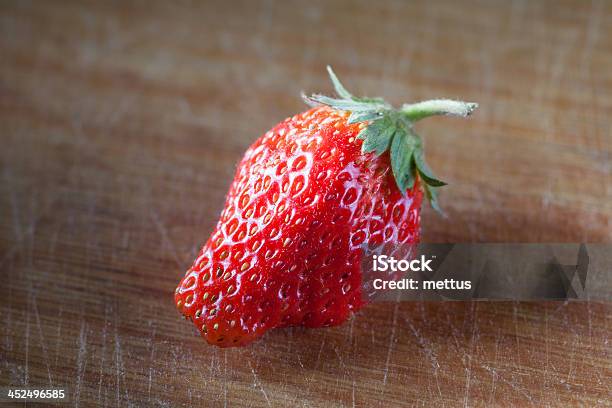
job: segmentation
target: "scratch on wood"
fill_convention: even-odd
[[[516,346],[517,354],[516,352],[516,357],[518,361],[518,365],[520,366],[521,365],[520,344],[519,332],[518,323],[518,309],[517,302],[513,302],[513,320],[515,336]]]
[[[181,261],[175,246],[173,242],[170,238],[168,234],[167,230],[161,219],[161,218],[157,212],[151,209],[150,214],[150,218],[154,223],[161,237],[164,242],[169,248],[172,255],[178,267],[182,268],[184,262]]]
[[[59,308],[58,314],[58,318],[57,318],[59,322],[57,326],[56,343],[55,357],[54,361],[54,365],[57,366],[58,362],[60,347],[60,346],[62,342],[62,327],[63,321],[62,317],[63,311],[63,305],[60,305]]]
[[[25,365],[24,382],[25,386],[29,384],[29,348],[30,326],[30,311],[29,309],[30,297],[28,297],[28,305],[26,308],[26,321],[25,344]]]
[[[149,362],[148,385],[148,399],[150,402],[151,398],[151,391],[153,371],[154,358],[155,348],[155,343],[154,339],[155,339],[156,328],[157,327],[153,326],[152,332],[148,342],[151,350],[149,358]]]
[[[4,267],[6,262],[7,262],[20,252],[25,245],[27,239],[31,239],[34,235],[35,230],[38,223],[40,219],[46,215],[53,207],[56,201],[56,197],[49,200],[49,204],[36,216],[32,216],[31,221],[29,225],[26,229],[21,235],[21,239],[16,242],[13,246],[9,248],[0,260],[0,267]],[[33,258],[31,253],[29,259],[30,263]],[[34,200],[34,196],[32,196],[32,200]],[[30,248],[30,252],[31,250],[34,248]]]
[[[79,338],[79,346],[77,358],[77,378],[75,392],[75,406],[78,407],[80,402],[80,395],[82,383],[86,365],[87,343],[87,326],[84,320],[82,318],[81,322],[81,326]]]
[[[383,378],[383,385],[386,385],[387,381],[390,362],[390,360],[393,348],[393,344],[395,336],[397,319],[399,304],[396,300],[394,307],[392,319],[392,326],[389,341]]]
[[[497,382],[497,374],[494,370],[491,372],[492,376],[492,381],[490,394],[489,401],[489,405],[491,406],[495,405],[495,394]],[[495,349],[493,363],[497,364],[499,352],[499,344],[501,340],[502,336],[501,334],[501,330],[498,329],[496,336],[495,343]]]
[[[106,356],[107,329],[108,325],[108,318],[110,305],[105,307],[105,314],[102,332],[101,340],[102,346],[100,362],[99,380],[98,389],[98,401],[101,401],[102,384],[103,384],[104,371]]]
[[[48,354],[45,340],[43,335],[43,331],[41,325],[38,307],[37,306],[36,296],[32,294],[32,306],[34,313],[38,332],[39,336],[39,340],[43,352],[43,356],[47,371],[49,383],[50,386],[53,386],[50,367]],[[29,289],[32,290],[32,288]]]
[[[117,406],[120,406],[120,400],[121,380],[124,379],[125,373],[125,369],[123,360],[118,320],[117,308],[115,305],[114,310],[114,326],[115,334],[114,332],[115,342],[115,357],[116,379],[116,398]],[[130,405],[129,400],[128,388],[126,385],[125,390],[125,395],[127,402],[128,406]]]
[[[543,388],[546,389],[548,382],[549,370],[550,364],[549,360],[550,356],[549,331],[549,323],[548,308],[545,307],[544,311],[545,315],[544,317],[545,321],[544,333],[545,343],[545,367]]]
[[[249,366],[251,370],[254,380],[254,386],[258,387],[261,392],[263,395],[266,401],[268,406],[271,406],[271,403],[265,390],[260,382],[258,378],[258,376],[250,360],[249,362]]]
[[[13,341],[12,343],[13,336],[11,335],[12,317],[13,312],[12,301],[12,287],[9,280],[8,286],[9,290],[8,297],[8,303],[7,301],[8,306],[5,319],[5,327],[4,325],[5,333],[5,351],[12,351],[13,347]]]
[[[319,364],[320,364],[322,352],[324,347],[326,338],[325,339],[325,335],[322,339],[321,343],[317,357],[315,367],[315,369],[318,369]]]
[[[224,350],[224,375],[226,379],[227,377],[227,369],[228,365],[227,356],[227,350],[228,349]],[[224,393],[224,407],[227,407],[227,395],[228,391],[227,386],[227,381],[224,381],[223,391]]]
[[[533,406],[534,401],[533,397],[526,392],[524,388],[517,385],[514,382],[507,380],[502,376],[498,374],[496,370],[486,365],[482,364],[481,363],[481,367],[490,372],[494,375],[501,381],[520,393],[529,401],[530,401]]]
[[[436,353],[434,351],[430,341],[429,341],[422,336],[414,326],[408,319],[404,319],[407,324],[413,333],[420,347],[423,351],[425,355],[429,360],[432,367],[438,393],[438,395],[442,396],[439,380],[438,373],[440,366]]]
[[[471,321],[472,327],[472,331],[470,339],[469,348],[467,355],[466,376],[466,380],[464,400],[464,406],[467,407],[469,406],[469,396],[471,383],[472,369],[472,356],[474,352],[475,340],[477,328],[477,320],[476,316],[477,310],[477,302],[473,302],[471,305],[471,311],[472,317]]]

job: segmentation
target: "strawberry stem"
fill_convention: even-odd
[[[412,122],[431,116],[438,115],[447,115],[465,117],[471,115],[478,106],[478,104],[474,103],[444,99],[434,99],[411,104],[404,104],[399,110]]]

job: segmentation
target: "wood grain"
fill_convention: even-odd
[[[394,103],[444,96],[479,101],[482,108],[468,122],[443,117],[418,126],[427,141],[431,166],[450,183],[441,196],[447,219],[425,210],[423,234],[427,242],[612,242],[612,93],[612,3],[603,1],[463,2],[259,2],[187,3],[145,2],[0,2],[0,385],[70,386],[72,406],[149,406],[611,406],[612,383],[610,303],[388,303],[371,305],[344,326],[322,330],[276,330],[249,348],[222,350],[205,345],[174,309],[171,292],[216,221],[237,162],[251,141],[284,117],[305,109],[298,96],[301,90],[330,91],[323,66],[331,63],[350,89],[359,94],[384,95]]]

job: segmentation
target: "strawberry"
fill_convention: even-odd
[[[197,258],[176,289],[175,302],[180,312],[194,323],[201,334],[209,343],[224,347],[245,345],[258,338],[271,328],[300,325],[312,328],[339,325],[364,305],[361,263],[371,248],[417,243],[419,239],[420,213],[423,196],[437,209],[435,189],[445,184],[434,176],[424,160],[422,143],[412,127],[416,120],[436,114],[469,115],[477,105],[447,100],[437,100],[405,105],[397,110],[380,98],[357,98],[346,91],[329,66],[329,72],[339,98],[316,95],[304,98],[313,108],[283,121],[259,138],[248,149],[239,165],[219,221]]]

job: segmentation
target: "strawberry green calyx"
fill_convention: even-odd
[[[369,122],[356,138],[363,140],[362,153],[373,153],[378,156],[389,150],[392,170],[397,186],[404,195],[408,189],[413,188],[417,177],[421,180],[421,185],[431,206],[439,212],[441,212],[437,199],[437,188],[447,184],[434,175],[425,160],[422,140],[415,131],[413,125],[417,120],[436,115],[449,115],[467,117],[477,108],[478,104],[445,99],[430,100],[411,104],[404,104],[398,110],[381,98],[354,97],[342,84],[329,65],[328,72],[338,97],[334,98],[318,94],[303,97],[306,103],[312,106],[325,105],[335,109],[350,112],[348,124]]]

